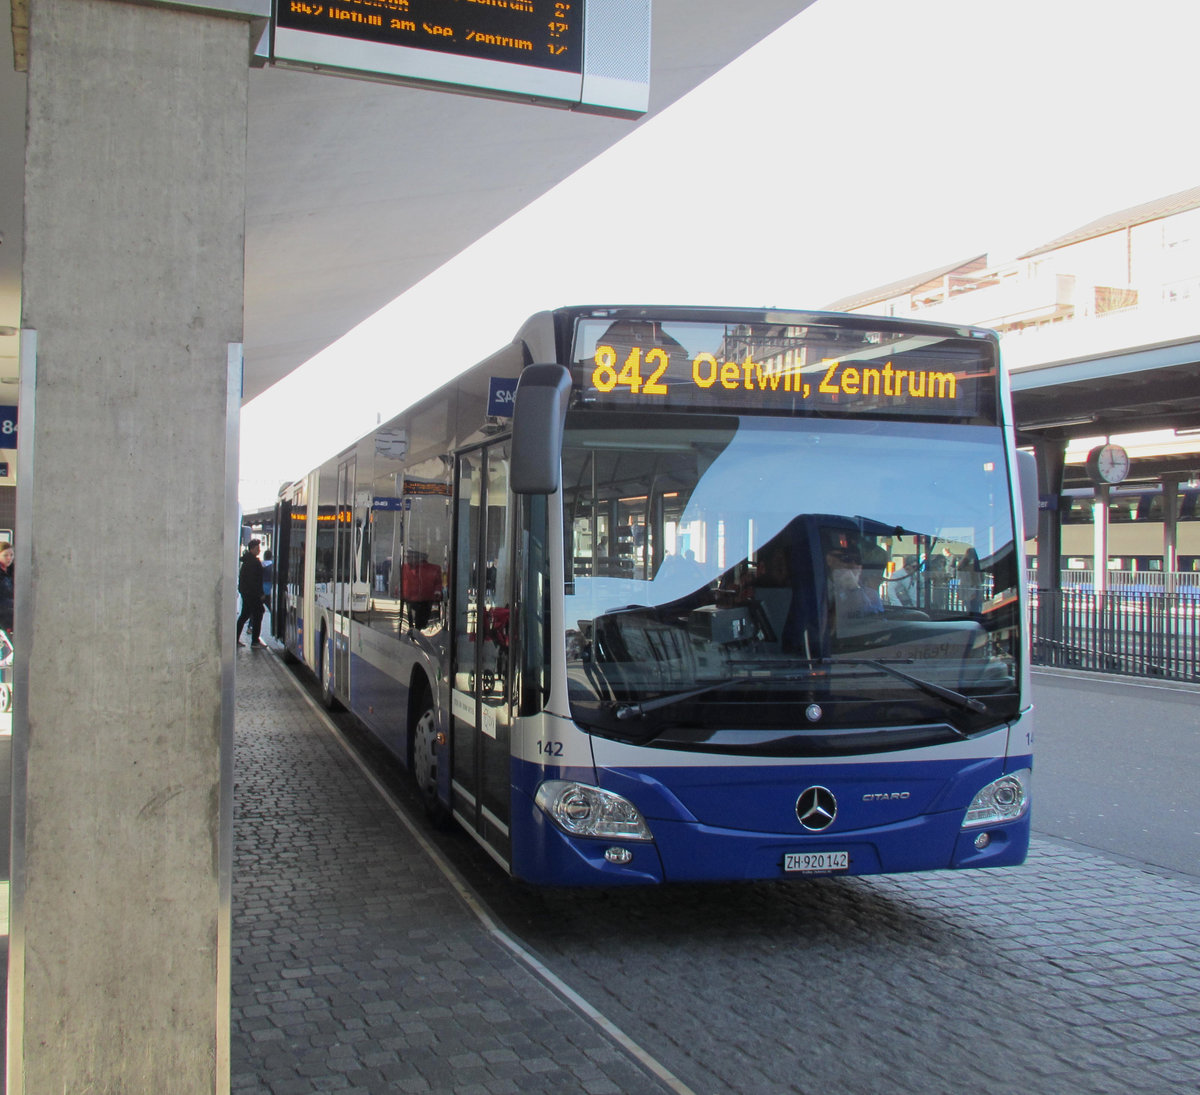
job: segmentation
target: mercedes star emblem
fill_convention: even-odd
[[[837,811],[836,798],[830,790],[822,786],[812,786],[801,793],[796,804],[796,814],[801,824],[805,829],[815,832],[822,831],[829,827],[835,819]]]

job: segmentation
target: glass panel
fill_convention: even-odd
[[[406,466],[407,435],[402,429],[376,436],[375,469],[371,516],[371,558],[366,571],[371,577],[371,627],[397,636],[407,628],[430,632],[442,626],[449,564],[450,508],[451,487],[446,462],[440,458]]]
[[[569,421],[564,453],[564,520],[570,560],[565,596],[569,688],[574,716],[605,735],[646,739],[683,725],[729,730],[765,725],[795,728],[798,714],[809,702],[822,704],[820,726],[901,725],[948,721],[967,732],[1015,714],[1019,626],[1015,601],[1016,569],[1006,463],[1000,430],[987,427],[940,427],[930,424],[693,417],[671,429],[660,420],[575,412]]]
[[[304,578],[305,574],[307,507],[305,498],[302,494],[293,504],[291,511],[290,545],[288,555],[287,589],[291,596],[298,599],[304,592]]]
[[[515,563],[522,582],[513,599],[522,607],[518,615],[521,628],[520,642],[513,645],[521,654],[520,681],[513,680],[521,715],[528,716],[540,711],[549,689],[550,673],[548,662],[551,607],[548,504],[547,496],[531,496],[525,500],[513,500],[521,509],[521,544]]]
[[[485,583],[482,622],[479,638],[482,748],[481,797],[484,806],[506,823],[509,815],[510,753],[510,629],[512,577],[511,545],[513,541],[512,519],[515,511],[508,505],[508,443],[488,449],[486,468],[487,519],[484,534]]]
[[[478,743],[476,727],[477,711],[477,650],[482,588],[479,583],[478,562],[483,481],[482,454],[472,453],[460,458],[456,496],[457,518],[454,610],[455,614],[454,641],[452,770],[454,781],[472,795],[476,796]]]
[[[351,602],[351,590],[355,552],[353,522],[353,514],[350,503],[354,477],[354,466],[351,462],[340,467],[338,486],[338,504],[336,522],[336,566],[334,607],[336,612],[345,613],[349,609]]]
[[[372,513],[372,555],[370,572],[372,580],[371,605],[368,621],[373,629],[395,635],[399,635],[401,617],[399,600],[395,587],[393,560],[399,557],[399,545],[402,522],[394,492],[394,482],[383,487],[388,492],[380,494],[381,486],[377,481]]]
[[[338,481],[334,598],[334,611],[339,615],[351,614],[357,607],[365,607],[366,587],[357,578],[360,555],[363,509],[354,504],[355,472],[355,461],[351,458],[339,468]],[[349,694],[350,652],[346,634],[336,626],[331,636],[335,690],[345,697]]]
[[[404,559],[400,590],[407,625],[420,630],[432,630],[442,625],[450,550],[448,538],[450,527],[448,511],[450,488],[444,463],[440,459],[425,462],[407,470],[404,482],[405,527],[404,540]]]
[[[507,502],[508,474],[508,444],[462,457],[459,464],[457,552],[455,584],[455,642],[453,772],[456,785],[475,799],[474,824],[487,841],[506,853],[510,779],[510,616],[512,608],[512,509]],[[470,816],[470,804],[460,800],[459,809]]]
[[[367,621],[372,628],[394,636],[401,632],[401,615],[398,591],[398,576],[401,554],[401,538],[404,524],[402,490],[405,457],[407,453],[407,432],[402,428],[390,426],[377,431],[373,440],[373,477],[371,482],[370,515],[370,556],[364,568],[364,578],[369,587],[369,609]]]
[[[371,486],[365,484],[361,485],[353,484],[354,496],[352,511],[350,575],[351,598],[349,608],[351,613],[356,619],[368,621],[372,593],[374,586],[372,500]],[[350,474],[355,474],[352,467]]]
[[[337,503],[337,474],[326,466],[319,475],[317,518],[318,524],[316,543],[315,579],[318,606],[332,607],[332,587],[334,579],[335,552],[338,508]]]

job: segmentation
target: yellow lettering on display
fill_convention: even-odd
[[[829,366],[823,378],[818,387],[819,392],[825,394],[840,394],[840,389],[835,381],[830,381],[837,368],[840,363],[837,359],[824,359],[821,364]]]
[[[612,346],[598,346],[594,356],[595,366],[592,373],[592,384],[597,390],[608,393],[620,386],[627,387],[632,394],[655,395],[668,395],[668,386],[660,380],[670,365],[669,355],[661,348],[653,348],[643,353],[641,347],[633,347],[619,371],[617,367],[618,355]],[[647,378],[643,378],[643,363],[647,370],[652,370]]]
[[[334,8],[329,8],[327,14],[328,18],[339,21],[348,21],[371,26],[381,27],[383,23],[383,17],[378,15],[365,15],[360,12]]]
[[[936,386],[937,392],[936,398],[956,398],[956,375],[948,373],[928,373],[930,384],[929,398],[934,398],[934,389]]]
[[[718,364],[714,356],[709,353],[702,353],[693,359],[692,373],[693,379],[697,386],[703,389],[709,389],[716,380],[718,370]],[[710,370],[706,377],[702,377],[701,372],[702,367],[706,367]]]
[[[781,363],[775,363],[775,367],[757,366],[758,390],[778,390],[780,382],[785,376]],[[784,390],[789,390],[790,384],[787,384]],[[790,372],[786,377],[790,382]]]
[[[645,358],[648,367],[658,363],[657,367],[645,384],[642,390],[645,395],[668,395],[668,386],[660,381],[669,366],[670,362],[669,356],[666,351],[661,348],[653,348],[646,353]]]
[[[596,364],[592,374],[592,384],[598,390],[605,393],[613,391],[617,382],[617,373],[615,367],[617,357],[615,349],[609,346],[598,346],[594,358]]]
[[[642,384],[641,371],[641,351],[640,347],[634,347],[627,358],[625,363],[617,377],[616,383],[628,387],[633,394],[637,394],[641,389]]]
[[[836,358],[825,358],[817,368],[816,394],[835,397],[884,398],[927,401],[956,399],[958,378],[954,373],[895,368],[890,359],[881,366],[848,363]],[[691,361],[691,383],[696,389],[774,393],[791,393],[808,400],[812,390],[790,354],[767,362],[756,362],[748,353],[742,361],[722,361],[710,352],[698,353]],[[596,391],[608,394],[620,388],[635,396],[669,396],[668,376],[672,361],[665,348],[633,346],[622,362],[615,347],[600,344],[595,351],[591,382]]]
[[[883,396],[921,400],[954,400],[957,396],[957,377],[954,373],[932,372],[917,370],[895,369],[890,360],[881,368],[860,368],[845,364],[837,359],[824,359],[821,363],[825,370],[818,387],[818,393],[829,395]]]
[[[487,33],[469,29],[465,39],[470,42],[477,42],[488,45],[527,51],[532,51],[534,47],[532,41]]]

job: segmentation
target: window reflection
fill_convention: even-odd
[[[714,684],[701,703],[737,721],[736,703],[796,702],[796,690],[813,688],[812,667],[902,661],[923,677],[955,690],[1013,693],[1019,644],[1011,511],[1000,432],[991,428],[840,422],[818,424],[757,419],[695,419],[678,431],[579,413],[570,420],[564,455],[564,532],[568,558],[565,593],[569,683],[573,701],[612,706]],[[840,675],[844,694],[878,698],[905,692],[903,681],[865,669]]]
[[[371,600],[368,622],[372,628],[394,635],[431,631],[443,625],[449,551],[449,484],[441,458],[407,466],[394,453],[397,447],[393,444],[389,451],[377,453],[372,509]]]

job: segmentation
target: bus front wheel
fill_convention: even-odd
[[[438,794],[438,739],[436,717],[431,697],[426,692],[417,707],[417,716],[413,724],[410,769],[419,794],[427,814],[438,825],[445,824],[449,818],[449,813]]]

